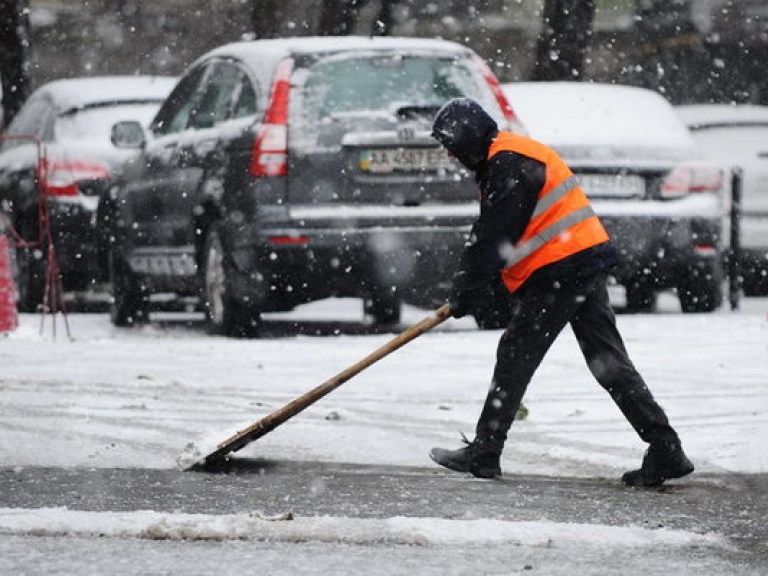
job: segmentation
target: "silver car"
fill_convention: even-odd
[[[708,104],[676,107],[678,114],[692,132],[694,138],[708,157],[728,167],[740,167],[743,172],[741,234],[743,253],[742,269],[744,293],[749,296],[768,295],[768,107],[753,105]]]
[[[643,88],[593,83],[542,82],[504,84],[504,91],[531,136],[555,148],[569,163],[622,255],[622,261],[614,272],[616,279],[626,290],[626,303],[629,311],[653,310],[658,290],[676,289],[683,312],[709,312],[719,307],[722,301],[723,281],[722,253],[725,212],[723,171],[705,158],[669,103],[657,93]]]

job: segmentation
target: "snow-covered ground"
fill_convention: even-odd
[[[271,339],[240,340],[206,336],[196,316],[168,315],[138,330],[114,329],[105,314],[71,314],[68,319],[72,338],[67,338],[62,318],[46,319],[41,332],[41,317],[21,314],[19,330],[0,337],[0,466],[172,468],[187,444],[203,435],[224,440],[233,429],[255,421],[346,368],[392,338],[392,334],[291,335],[289,330]],[[378,363],[263,438],[244,448],[238,455],[264,458],[433,467],[427,455],[431,446],[458,447],[460,430],[471,436],[487,387],[499,332],[477,332],[472,320],[451,320]],[[745,299],[736,313],[725,307],[713,314],[684,315],[671,297],[662,299],[659,314],[617,316],[633,359],[677,428],[698,472],[768,472],[768,299]],[[466,530],[465,520],[425,519],[360,520],[348,518],[304,519],[286,529],[265,518],[147,513],[84,513],[63,509],[0,509],[0,534],[56,534],[82,538],[94,534],[141,537],[156,530],[161,538],[190,538],[190,534],[216,532],[212,539],[248,539],[287,542],[369,542],[406,544],[485,543],[536,547],[554,537],[564,549],[582,550],[585,530],[546,522],[481,524]],[[528,419],[515,423],[501,465],[506,472],[578,477],[615,477],[640,463],[644,446],[588,371],[569,330],[558,339],[530,386],[525,402],[530,412]],[[615,546],[662,547],[717,545],[718,537],[670,531],[592,526],[585,533]],[[362,317],[358,300],[328,300],[268,318],[275,321],[321,322],[339,320],[347,326]],[[408,307],[403,323],[415,323],[430,312]]]
[[[343,370],[392,338],[394,334],[280,337],[256,340],[240,340],[207,336],[199,323],[190,328],[180,320],[196,316],[171,315],[138,330],[115,329],[104,314],[70,314],[68,320],[72,338],[68,340],[61,315],[56,318],[56,336],[50,316],[41,327],[40,316],[20,315],[21,328],[0,338],[0,466],[173,467],[187,443],[207,434],[222,440],[235,428],[253,422]],[[426,453],[432,445],[458,446],[460,430],[471,436],[489,381],[499,331],[477,332],[471,319],[448,322],[377,363],[270,434],[240,451],[242,456],[399,465],[431,465]],[[739,312],[723,308],[715,314],[685,315],[676,312],[673,304],[654,315],[618,315],[618,321],[633,359],[669,415],[700,471],[768,472],[768,312],[766,299],[745,299]],[[569,329],[555,344],[531,384],[525,400],[531,416],[514,425],[502,465],[508,472],[579,476],[614,475],[639,463],[644,447],[610,400],[590,375]],[[270,318],[317,321],[337,319],[348,324],[362,318],[359,300],[330,300]],[[410,308],[404,314],[405,325],[414,323],[431,312]]]

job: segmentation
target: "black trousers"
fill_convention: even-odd
[[[616,326],[615,315],[610,307],[606,285],[607,273],[602,272],[590,277],[562,283],[549,283],[545,285],[525,285],[510,296],[511,319],[499,342],[492,384],[477,425],[476,438],[488,441],[501,450],[530,380],[551,345],[566,325],[570,323],[591,373],[609,394],[641,438],[647,443],[668,442],[679,442],[678,436],[628,356],[625,346]]]

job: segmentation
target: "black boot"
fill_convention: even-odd
[[[665,480],[679,478],[694,472],[694,466],[684,453],[680,444],[675,443],[671,444],[651,444],[645,454],[641,469],[625,473],[622,477],[622,481],[629,486],[648,487],[660,486]]]
[[[476,439],[471,442],[462,435],[465,446],[456,450],[448,450],[440,448],[433,448],[430,452],[430,458],[438,464],[450,469],[461,472],[468,472],[479,478],[496,478],[502,476],[499,461],[502,447],[493,442]]]

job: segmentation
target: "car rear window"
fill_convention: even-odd
[[[337,56],[318,60],[298,72],[294,80],[298,77],[301,116],[308,127],[314,122],[329,117],[348,115],[363,112],[379,112],[394,114],[405,109],[414,110],[435,110],[450,99],[458,97],[472,97],[486,105],[494,116],[499,115],[493,96],[480,74],[470,68],[470,62],[465,59],[399,55],[378,55],[361,57]]]
[[[708,155],[715,158],[722,158],[736,161],[741,159],[768,158],[768,123],[764,124],[746,125],[737,125],[731,126],[721,125],[699,128],[692,132],[697,142]]]

